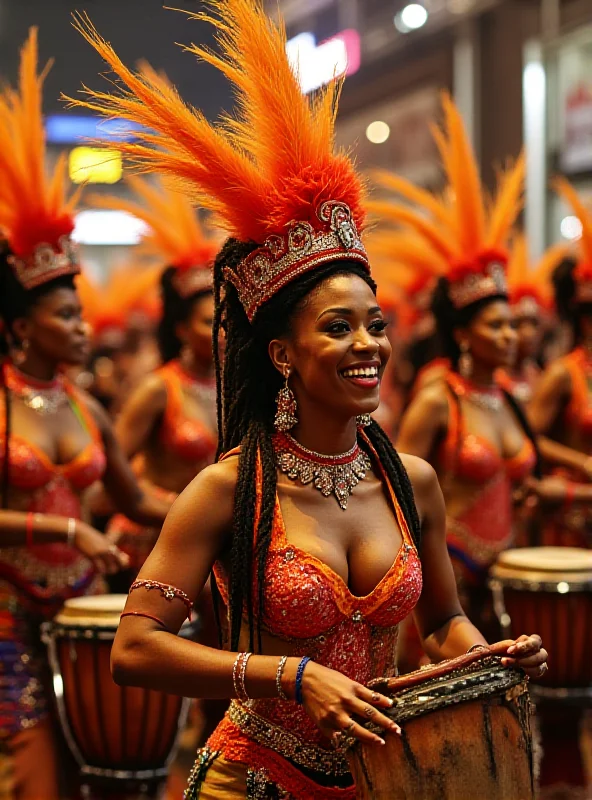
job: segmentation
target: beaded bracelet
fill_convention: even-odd
[[[284,655],[280,660],[278,666],[276,674],[276,685],[279,698],[283,700],[288,701],[289,699],[282,686],[281,682],[282,676],[289,656]]]
[[[34,512],[28,512],[26,519],[26,537],[25,544],[27,548],[31,547],[33,543],[34,517]]]
[[[135,580],[129,589],[129,593],[140,588],[144,588],[149,591],[153,589],[158,589],[163,597],[170,602],[174,599],[179,599],[184,603],[187,609],[187,618],[191,620],[191,614],[193,603],[187,594],[183,591],[173,586],[154,580],[144,580]]]
[[[470,654],[478,650],[489,650],[489,646],[479,643],[477,643],[473,645],[466,651],[466,654]]]
[[[250,699],[246,690],[245,679],[247,663],[252,654],[250,653],[239,653],[234,663],[232,675],[236,697],[244,703]]]
[[[303,657],[300,662],[297,669],[295,685],[295,700],[297,704],[301,705],[303,704],[302,687],[302,683],[304,670],[306,666],[312,659],[309,657]]]

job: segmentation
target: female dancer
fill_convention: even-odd
[[[440,280],[432,301],[442,345],[451,366],[444,378],[418,393],[402,419],[397,447],[429,460],[439,475],[447,510],[447,544],[455,570],[463,607],[472,619],[482,625],[496,624],[488,615],[486,573],[500,552],[512,543],[512,492],[532,475],[536,462],[536,451],[525,417],[513,397],[501,391],[495,382],[496,369],[513,365],[516,349],[516,335],[507,298],[505,241],[519,209],[524,165],[522,158],[502,180],[495,202],[487,213],[477,168],[457,110],[446,95],[443,100],[447,131],[437,136],[449,182],[448,193],[452,201],[446,204],[429,194],[422,204],[432,218],[403,206],[400,210],[400,220],[414,226],[425,239],[426,258],[444,267],[448,275]],[[418,200],[416,187],[409,193],[402,182],[400,192]],[[391,215],[399,214],[396,205]]]
[[[122,408],[115,427],[118,440],[128,459],[139,457],[141,480],[160,496],[176,497],[203,468],[214,461],[216,452],[216,413],[212,342],[212,324],[214,309],[211,266],[218,248],[214,242],[206,238],[189,199],[163,185],[158,189],[138,177],[129,177],[128,184],[144,202],[138,203],[115,197],[94,198],[94,204],[127,212],[146,222],[151,228],[140,246],[169,265],[161,276],[162,311],[158,337],[163,366],[143,380]],[[160,529],[143,528],[118,514],[109,525],[109,536],[130,558],[130,586],[156,541]]]
[[[64,202],[65,160],[60,160],[50,182],[44,175],[45,148],[41,99],[44,73],[37,75],[37,35],[33,28],[21,56],[20,84],[18,90],[5,89],[0,96],[0,227],[6,240],[0,259],[0,318],[4,325],[5,345],[11,345],[15,358],[3,360],[0,384],[0,602],[1,612],[0,641],[0,725],[2,770],[9,770],[15,797],[53,800],[60,796],[56,778],[55,741],[48,715],[47,666],[39,641],[39,621],[52,616],[68,597],[101,590],[100,573],[112,573],[128,563],[126,556],[82,519],[83,493],[92,483],[102,478],[120,508],[149,524],[165,517],[167,506],[144,498],[118,446],[105,413],[99,405],[60,374],[57,367],[85,361],[88,339],[73,281],[79,269],[72,240],[74,198]]]
[[[564,179],[556,181],[556,188],[572,206],[582,225],[579,260],[566,259],[557,268],[553,276],[556,306],[560,317],[571,324],[575,347],[568,355],[549,364],[541,378],[529,408],[529,416],[534,430],[545,438],[541,445],[541,452],[548,461],[561,462],[564,467],[554,471],[563,485],[564,505],[560,512],[547,519],[542,534],[542,543],[550,545],[567,545],[585,547],[591,546],[592,519],[589,509],[590,504],[589,487],[575,485],[572,481],[592,478],[592,419],[591,408],[592,346],[592,217],[572,187]]]
[[[125,150],[146,165],[190,177],[203,205],[214,207],[231,235],[215,264],[215,339],[224,324],[226,347],[220,399],[220,446],[227,457],[203,471],[179,498],[132,591],[112,653],[115,679],[187,694],[237,698],[196,762],[187,798],[283,796],[297,798],[354,798],[355,790],[344,758],[326,739],[342,732],[377,745],[383,740],[352,718],[372,719],[386,732],[398,729],[380,712],[390,701],[363,686],[371,676],[393,674],[398,622],[414,608],[425,645],[436,660],[461,653],[485,640],[461,612],[445,547],[443,503],[433,469],[416,458],[399,459],[382,430],[366,416],[378,406],[380,381],[390,350],[359,230],[363,226],[362,187],[347,154],[332,152],[336,100],[333,85],[308,104],[285,57],[285,32],[272,23],[255,0],[213,0],[221,57],[195,47],[191,50],[220,68],[237,86],[240,117],[216,129],[183,103],[175,92],[154,72],[131,73],[86,21],[78,26],[130,89],[120,96],[92,93],[85,105],[104,114],[122,113],[152,129],[145,141]],[[225,651],[182,642],[171,634],[182,622],[186,605],[201,589],[212,568],[228,611]],[[509,644],[508,659],[519,658],[533,676],[543,674],[546,654],[537,635]]]
[[[553,293],[550,277],[551,273],[565,254],[566,248],[562,245],[549,248],[535,268],[529,266],[527,239],[522,235],[516,235],[513,242],[508,267],[508,298],[517,334],[517,347],[516,360],[512,367],[498,371],[496,378],[499,385],[512,394],[524,407],[531,401],[534,389],[541,375],[541,348],[545,327],[554,309]]]

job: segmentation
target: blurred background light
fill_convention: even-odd
[[[121,153],[114,150],[105,150],[98,148],[78,146],[72,149],[69,154],[69,176],[72,182],[76,184],[84,183],[95,184],[113,184],[121,180],[123,173],[123,165]]]
[[[566,239],[571,240],[575,240],[580,238],[582,234],[582,225],[579,219],[576,216],[570,215],[563,218],[560,224],[560,231],[562,236]]]
[[[407,33],[420,28],[427,22],[428,17],[428,13],[425,7],[415,2],[404,7],[394,18],[395,27],[402,33]]]
[[[111,141],[117,138],[120,141],[130,141],[136,138],[137,133],[141,126],[121,118],[116,118],[104,120],[90,115],[74,115],[65,113],[48,115],[45,119],[45,129],[47,140],[50,144],[72,144],[79,143],[85,139],[94,139],[102,141]]]
[[[310,32],[304,32],[290,39],[286,44],[286,51],[291,65],[298,78],[302,90],[305,94],[315,90],[328,83],[335,77],[354,74],[360,67],[361,54],[360,35],[356,29],[347,29],[317,45],[315,35]]]
[[[85,245],[133,245],[138,244],[142,236],[149,230],[145,223],[128,213],[119,211],[99,210],[90,209],[78,213],[75,218],[75,227],[72,237],[75,242]]]
[[[374,144],[381,144],[387,141],[390,135],[390,127],[386,122],[377,120],[369,124],[366,129],[366,136],[369,141]]]

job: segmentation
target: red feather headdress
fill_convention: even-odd
[[[551,282],[551,275],[560,261],[567,256],[570,250],[569,246],[561,244],[550,247],[535,266],[531,266],[529,262],[527,239],[522,235],[516,235],[512,243],[507,273],[508,277],[509,299],[511,306],[524,314],[537,313],[541,310],[548,312],[553,310],[554,304],[553,288]]]
[[[303,95],[285,53],[286,36],[283,24],[276,25],[263,11],[260,0],[206,0],[214,16],[208,13],[187,14],[192,18],[206,20],[214,26],[221,55],[195,45],[184,49],[218,68],[234,85],[238,109],[236,117],[226,117],[217,125],[211,125],[200,111],[184,103],[175,88],[146,64],[134,73],[123,64],[111,46],[99,35],[86,16],[77,16],[75,26],[104,58],[125,86],[117,95],[84,88],[85,100],[68,98],[72,104],[108,116],[122,116],[143,126],[138,142],[110,142],[143,171],[159,171],[183,183],[195,203],[216,213],[220,226],[241,241],[257,243],[257,249],[225,277],[235,285],[250,320],[260,306],[289,281],[323,263],[343,259],[359,261],[368,269],[368,259],[360,237],[364,222],[363,185],[348,154],[334,151],[334,128],[340,84],[333,82],[310,100]]]
[[[574,279],[580,284],[592,284],[592,214],[586,206],[572,185],[565,178],[559,177],[553,181],[553,186],[557,192],[571,207],[581,224],[582,228],[582,233],[578,243],[579,256],[578,263],[574,272]]]
[[[66,200],[66,154],[59,158],[50,178],[46,175],[45,164],[46,149],[42,107],[42,88],[50,64],[39,74],[37,70],[38,61],[37,28],[31,28],[26,42],[21,51],[18,89],[7,87],[0,91],[0,230],[12,253],[8,259],[24,289],[30,289],[64,275],[76,274],[80,271],[76,252],[70,236],[74,228],[74,211],[78,193]]]
[[[201,225],[196,212],[188,198],[161,181],[158,186],[152,186],[148,181],[136,176],[128,176],[127,183],[143,203],[116,196],[94,195],[88,201],[99,207],[124,211],[144,221],[149,227],[149,232],[143,237],[141,245],[143,251],[157,258],[165,264],[176,268],[173,284],[177,292],[184,298],[212,287],[212,265],[219,248],[217,241],[207,237]]]
[[[375,175],[378,184],[408,201],[415,208],[392,202],[369,202],[368,209],[380,217],[414,229],[425,241],[432,265],[439,268],[445,263],[451,298],[457,308],[462,308],[484,297],[507,293],[505,270],[508,258],[506,247],[511,228],[521,208],[525,163],[521,154],[514,167],[500,177],[496,197],[489,203],[479,177],[478,167],[458,110],[448,95],[443,93],[442,102],[445,119],[444,130],[435,129],[434,134],[441,156],[447,180],[445,195],[440,197],[418,187],[401,177],[381,171]]]

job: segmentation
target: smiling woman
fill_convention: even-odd
[[[88,100],[77,102],[105,115],[121,114],[152,129],[133,146],[116,145],[138,164],[185,179],[204,206],[216,211],[230,236],[214,263],[214,348],[218,386],[220,462],[205,469],[178,498],[131,592],[111,656],[115,680],[190,696],[233,698],[227,715],[198,755],[185,798],[317,798],[353,800],[356,790],[340,743],[344,734],[374,747],[401,730],[384,712],[393,702],[367,685],[372,677],[394,675],[398,624],[413,611],[425,647],[435,660],[457,655],[485,640],[461,611],[445,543],[442,496],[433,469],[417,457],[399,457],[385,434],[369,416],[378,406],[380,378],[391,353],[363,240],[363,185],[346,153],[332,151],[337,89],[332,84],[311,102],[302,94],[285,55],[285,30],[270,21],[256,0],[210,0],[221,56],[193,46],[192,51],[220,68],[237,86],[239,115],[214,128],[149,67],[132,74],[84,18],[78,27],[129,88],[116,95],[88,91]],[[175,637],[185,615],[184,599],[197,597],[211,572],[227,613],[221,623],[224,651]],[[546,658],[539,636],[523,637],[502,647],[508,664],[517,660],[535,676]],[[226,345],[223,365],[219,360],[218,338],[224,329]]]

